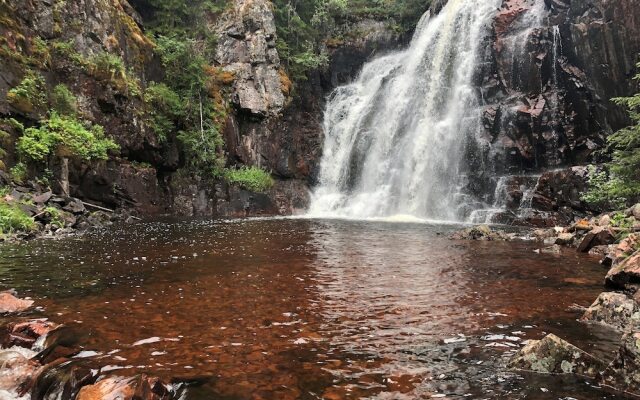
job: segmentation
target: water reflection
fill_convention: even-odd
[[[32,296],[44,307],[42,314],[87,332],[81,362],[94,366],[103,365],[122,375],[143,371],[169,378],[196,380],[205,384],[189,391],[189,398],[256,399],[427,398],[436,392],[453,398],[491,393],[490,398],[517,398],[540,394],[540,384],[554,400],[575,390],[585,391],[585,398],[602,398],[604,393],[580,382],[509,374],[501,370],[503,359],[527,338],[540,338],[544,332],[556,332],[574,341],[595,344],[606,353],[609,336],[581,328],[567,308],[571,303],[589,304],[600,291],[603,272],[595,260],[569,252],[559,256],[533,254],[534,247],[528,244],[451,242],[444,235],[451,227],[408,224],[296,220],[149,222],[94,234],[81,239],[29,243],[23,246],[1,248],[2,285]],[[517,340],[496,339],[499,335],[521,338]]]

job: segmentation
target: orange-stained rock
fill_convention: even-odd
[[[75,400],[166,400],[177,399],[179,396],[170,385],[166,385],[157,378],[144,375],[133,377],[122,377],[116,376],[106,377],[94,384],[83,387],[78,394]]]
[[[605,281],[608,286],[621,289],[634,289],[634,285],[640,285],[640,250],[629,257],[617,265],[616,265],[610,269],[606,276]]]
[[[37,339],[55,329],[61,326],[45,319],[36,319],[26,321],[9,323],[6,328],[6,336],[3,340],[2,343],[4,347],[18,346],[30,348]]]
[[[8,292],[0,292],[0,313],[11,313],[24,311],[31,307],[35,303],[31,300],[20,299]]]

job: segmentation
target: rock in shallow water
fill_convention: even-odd
[[[0,292],[0,313],[12,313],[25,311],[33,305],[33,301],[29,300],[19,299],[9,292]]]
[[[485,225],[480,225],[469,228],[461,230],[456,232],[451,235],[451,239],[456,240],[468,240],[491,241],[502,241],[513,240],[516,236],[513,234],[508,234],[502,231],[497,230],[497,231],[492,230],[489,226]]]
[[[567,374],[571,373],[591,377],[596,377],[598,373],[606,368],[606,364],[600,360],[569,343],[552,334],[550,334],[539,340],[530,342],[517,353],[509,363],[509,367],[515,369],[527,370],[542,373],[563,373]]]
[[[78,394],[76,400],[102,400],[107,399],[130,400],[167,400],[180,398],[174,388],[161,382],[158,378],[149,377],[145,375],[135,377],[124,377],[114,376],[105,378],[92,385],[84,386]]]
[[[607,325],[619,330],[623,331],[633,326],[640,326],[640,308],[636,302],[625,294],[612,292],[605,292],[600,294],[596,300],[585,312],[581,318],[582,322],[594,322]]]
[[[6,327],[6,336],[3,340],[3,347],[19,346],[29,348],[31,348],[38,338],[59,327],[59,325],[44,319],[35,319],[27,321],[9,323]]]
[[[30,360],[34,353],[26,349],[18,347],[7,348],[0,350],[0,399],[20,399],[24,396],[28,398],[25,394],[25,389],[28,382],[36,372],[39,366],[36,362]]]
[[[640,394],[640,332],[636,331],[632,331],[625,334],[622,339],[622,344],[615,359],[602,375],[604,382],[618,389],[636,394]]]

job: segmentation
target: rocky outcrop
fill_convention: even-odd
[[[538,173],[543,174],[537,185],[529,188],[536,191],[530,204],[518,205],[523,211],[508,210],[515,215],[506,219],[520,223],[540,225],[546,220],[564,224],[588,210],[578,194],[586,188],[586,169],[554,170],[561,167],[598,161],[596,150],[603,148],[606,136],[629,122],[624,110],[609,100],[613,97],[628,95],[636,91],[631,80],[640,51],[639,8],[634,0],[615,2],[599,0],[588,2],[568,0],[539,2],[528,0],[504,0],[495,20],[489,46],[483,57],[485,64],[478,77],[484,103],[483,126],[478,146],[469,148],[472,153],[483,153],[484,165],[491,165],[491,175],[505,176]],[[487,178],[485,169],[477,168],[469,172],[478,186],[469,189],[473,192],[491,192],[496,183]]]
[[[640,394],[640,332],[634,330],[624,334],[621,342],[622,344],[615,359],[607,369],[603,373],[603,381],[607,384],[629,393]]]
[[[225,13],[216,23],[215,30],[219,37],[217,44],[215,58],[216,63],[223,66],[223,70],[232,75],[233,79],[231,100],[237,109],[256,117],[263,117],[277,115],[283,108],[285,101],[285,93],[288,89],[285,81],[286,77],[284,71],[280,69],[280,60],[275,46],[276,38],[276,28],[271,4],[264,0],[238,0],[233,2],[233,8]]]
[[[580,320],[584,322],[589,322],[603,324],[614,328],[621,331],[625,331],[632,327],[640,325],[640,309],[635,300],[622,293],[610,292],[605,292],[600,294],[596,300],[585,312]]]
[[[596,377],[598,373],[606,368],[606,364],[602,361],[554,335],[550,334],[542,339],[531,341],[516,354],[509,362],[509,367],[514,369],[527,370],[535,372],[544,373],[576,374],[589,377]]]
[[[621,289],[627,289],[635,292],[640,285],[640,251],[636,251],[636,252],[618,264],[613,266],[609,271],[605,279],[607,284],[611,287]]]

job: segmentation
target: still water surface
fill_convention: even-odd
[[[145,372],[167,378],[196,380],[200,384],[189,389],[188,399],[411,399],[435,397],[485,399],[594,399],[623,397],[580,379],[506,372],[504,361],[528,339],[538,339],[550,331],[603,357],[612,357],[615,337],[611,333],[577,323],[571,304],[589,305],[602,289],[604,272],[596,259],[567,250],[560,255],[536,254],[533,243],[467,242],[446,239],[453,226],[394,223],[281,219],[277,220],[197,221],[164,221],[125,225],[77,238],[1,247],[0,259],[0,288],[16,288],[21,295],[31,296],[44,308],[41,315],[77,328],[85,351],[80,362],[108,368],[121,375]]]

